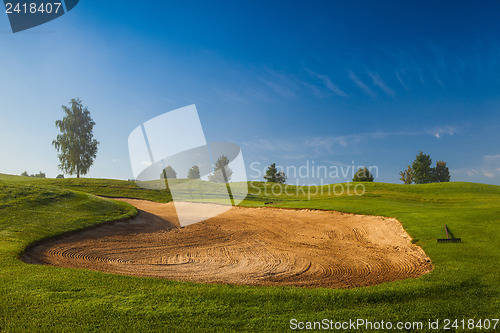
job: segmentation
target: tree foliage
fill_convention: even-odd
[[[164,179],[173,179],[177,178],[177,174],[175,170],[172,168],[173,167],[169,165],[163,169],[162,175]]]
[[[20,175],[26,177],[42,178],[46,178],[46,174],[40,171],[38,174],[29,174],[27,173],[29,172],[25,171]]]
[[[451,178],[449,170],[445,161],[440,161],[436,162],[436,166],[431,168],[432,160],[429,155],[427,155],[420,151],[412,165],[407,167],[407,169],[399,173],[401,182],[402,180],[404,184],[409,184],[413,183],[418,184],[422,184],[436,182],[449,182]]]
[[[266,171],[266,176],[265,174],[264,178],[267,182],[271,182],[284,184],[285,183],[287,178],[286,174],[282,171],[278,171],[278,170],[275,163],[272,163],[268,168]]]
[[[409,165],[406,170],[402,171],[399,173],[400,177],[400,180],[403,181],[404,184],[412,184],[413,180],[413,171],[411,166]]]
[[[430,155],[426,155],[421,150],[412,164],[413,180],[416,184],[421,184],[428,183],[432,182],[432,167],[431,169],[432,161]]]
[[[33,177],[38,178],[46,178],[46,174],[45,173],[40,171],[38,174],[33,175]]]
[[[446,162],[442,161],[437,161],[436,164],[435,168],[433,168],[433,182],[449,182],[451,178],[449,170],[446,164]]]
[[[200,179],[201,176],[200,173],[199,167],[195,165],[196,166],[191,167],[188,172],[188,178],[191,179]]]
[[[87,108],[82,106],[82,102],[78,99],[72,99],[70,102],[70,107],[62,106],[65,115],[62,120],[57,120],[55,124],[61,132],[53,142],[52,142],[58,152],[59,162],[60,160],[59,168],[66,173],[71,175],[76,174],[78,179],[82,175],[87,174],[94,161],[97,153],[99,142],[93,138],[93,129],[95,122],[93,121]]]
[[[215,165],[213,174],[209,175],[208,177],[209,181],[219,183],[228,183],[231,179],[233,173],[229,166],[228,166],[230,161],[229,160],[225,155],[220,156],[215,164]]]
[[[373,182],[374,180],[374,178],[372,174],[368,169],[367,167],[362,167],[364,168],[359,168],[359,170],[355,173],[353,178],[353,182]]]

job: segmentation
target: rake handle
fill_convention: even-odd
[[[450,239],[448,232],[448,229],[446,223],[445,225],[445,229],[447,237],[447,239]]]

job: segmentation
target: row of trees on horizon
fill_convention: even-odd
[[[69,107],[63,104],[62,108],[65,114],[62,120],[54,122],[61,132],[52,143],[57,150],[60,163],[58,168],[67,174],[79,176],[87,174],[97,155],[99,142],[93,138],[93,128],[95,124],[87,108],[83,106],[82,101],[78,99],[71,99]],[[431,157],[420,151],[411,165],[399,173],[400,179],[404,184],[422,184],[436,182],[449,182],[451,178],[446,162],[438,160],[433,168]],[[215,163],[214,171],[208,177],[209,182],[226,183],[230,182],[233,172],[229,167],[229,159],[223,155]],[[274,162],[268,168],[263,178],[266,182],[270,182],[282,184],[286,183],[287,177],[284,171],[279,171]],[[356,172],[352,180],[356,182],[374,182],[374,177],[367,167],[363,167]],[[162,172],[161,179],[177,178],[177,173],[169,164]],[[194,164],[188,171],[187,175],[188,179],[201,179],[200,168]],[[25,170],[21,176],[47,178],[44,172],[29,175]],[[56,178],[65,178],[62,173]]]
[[[435,167],[432,167],[432,160],[430,156],[423,153],[423,151],[420,151],[411,165],[408,166],[407,169],[400,172],[400,180],[405,184],[413,184],[411,183],[419,184],[443,182],[450,182],[451,178],[450,172],[446,162],[442,161],[437,161]]]
[[[226,183],[230,182],[233,173],[229,166],[230,160],[224,155],[220,156],[215,164],[214,170],[212,174],[208,175],[208,180],[212,182],[221,183]],[[173,179],[177,178],[177,173],[172,166],[168,165],[162,170],[161,178],[166,179]],[[187,177],[189,179],[200,179],[201,177],[199,166],[195,165],[188,170]]]

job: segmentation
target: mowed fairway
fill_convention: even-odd
[[[263,193],[269,184],[254,183],[244,205],[255,207],[272,200],[280,207],[329,210],[397,218],[414,241],[430,258],[434,267],[432,271],[419,277],[384,283],[373,286],[344,289],[263,286],[241,286],[229,284],[206,284],[109,274],[95,271],[26,264],[19,259],[27,246],[48,237],[112,220],[132,217],[137,211],[128,204],[68,190],[80,190],[105,196],[147,198],[165,202],[170,198],[160,191],[138,189],[129,182],[84,179],[76,180],[50,180],[0,176],[0,329],[6,331],[209,331],[283,331],[288,329],[292,318],[302,321],[329,319],[337,321],[361,318],[376,321],[420,321],[426,323],[429,319],[498,318],[500,286],[498,264],[500,260],[500,187],[467,183],[456,183],[410,186],[374,183],[368,185],[365,196],[313,195],[309,201],[302,193],[296,196],[268,196]],[[436,239],[445,237],[443,226],[446,222],[455,236],[463,239],[462,244],[437,244]]]
[[[77,268],[84,268],[113,273],[164,278],[205,283],[223,283],[255,285],[296,286],[342,288],[373,285],[384,282],[419,276],[432,270],[430,260],[420,248],[410,242],[410,238],[396,219],[348,214],[328,211],[295,210],[236,207],[216,217],[182,229],[175,228],[176,214],[173,203],[165,204],[130,199],[125,201],[141,209],[139,215],[133,219],[96,228],[43,243],[30,249],[22,258],[25,262]],[[213,204],[181,203],[194,213],[210,209]]]

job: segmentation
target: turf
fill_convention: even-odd
[[[79,191],[106,197],[114,197],[133,198],[149,200],[160,202],[168,202],[172,200],[169,191],[151,189],[147,189],[137,186],[134,181],[129,181],[105,179],[79,178],[58,179],[42,178],[26,177],[10,175],[0,174],[0,181],[39,185],[41,186],[46,185],[53,186],[74,191]]]
[[[500,187],[469,183],[452,183],[411,186],[375,183],[366,185],[366,193],[362,196],[332,194],[333,186],[323,187],[323,193],[314,194],[317,189],[288,187],[289,196],[279,192],[277,185],[258,183],[236,185],[250,188],[250,194],[241,205],[260,206],[267,202],[274,206],[290,208],[331,209],[348,212],[397,217],[415,241],[432,259],[435,269],[421,278],[388,283],[378,286],[343,290],[195,284],[158,279],[121,276],[88,271],[24,264],[18,258],[26,246],[40,239],[106,221],[134,215],[136,209],[125,204],[89,195],[82,192],[111,196],[143,198],[163,202],[170,200],[165,191],[139,189],[133,182],[89,179],[74,179],[54,180],[0,175],[0,330],[17,332],[36,331],[104,331],[117,332],[176,331],[287,331],[292,318],[311,322],[326,319],[337,321],[354,320],[423,322],[425,328],[429,320],[444,319],[473,319],[498,318],[500,305],[499,263],[500,259]],[[445,237],[445,222],[456,237],[462,237],[463,244],[437,244],[436,239]],[[274,186],[274,194],[265,190]],[[353,189],[357,184],[345,184]]]

